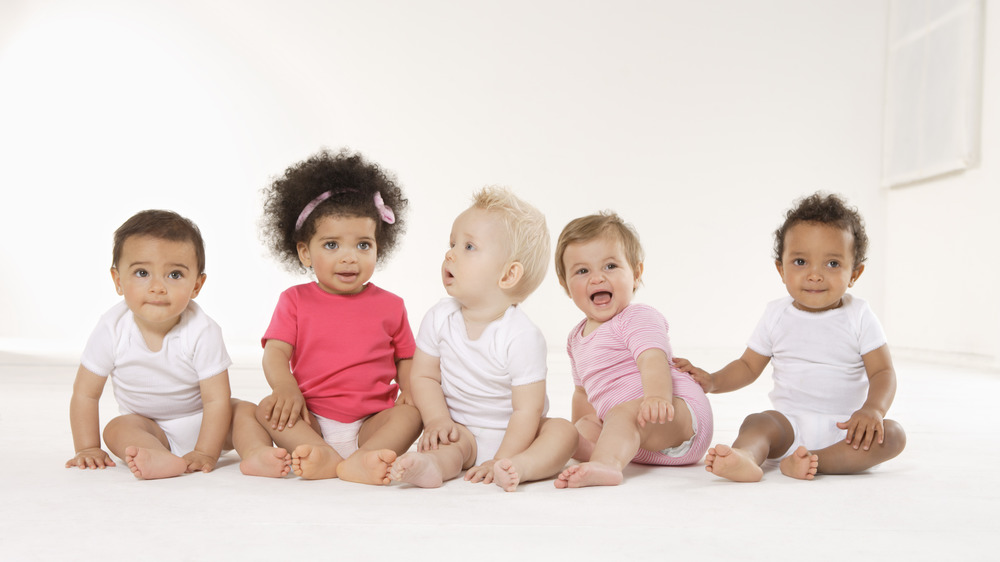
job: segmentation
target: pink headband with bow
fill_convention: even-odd
[[[309,216],[315,209],[319,205],[327,199],[334,195],[334,191],[328,191],[319,195],[304,207],[297,220],[295,226],[295,231],[300,230]],[[375,192],[373,200],[380,219],[387,224],[394,224],[395,218],[393,210],[389,207],[385,205],[380,192]],[[357,190],[343,190],[336,193],[343,193]]]

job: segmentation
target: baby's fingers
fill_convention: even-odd
[[[882,443],[883,439],[883,429],[881,425],[877,424],[865,429],[865,433],[861,442],[861,446],[863,450],[868,451],[873,443],[873,442]]]

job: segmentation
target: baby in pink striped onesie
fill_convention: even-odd
[[[620,484],[623,480],[623,468],[630,462],[658,465],[686,465],[698,462],[709,446],[713,430],[712,411],[704,391],[694,379],[674,368],[666,319],[651,306],[631,303],[639,286],[643,267],[643,253],[636,231],[615,214],[608,212],[574,219],[563,230],[557,243],[555,261],[559,282],[586,317],[571,330],[567,345],[576,389],[572,401],[572,417],[580,438],[575,459],[583,462],[565,469],[554,482],[557,488]]]

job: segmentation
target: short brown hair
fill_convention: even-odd
[[[117,268],[126,239],[136,236],[150,236],[155,238],[179,242],[190,242],[194,247],[197,259],[198,274],[204,273],[206,261],[204,243],[199,228],[190,220],[181,216],[175,212],[162,210],[145,210],[137,213],[131,217],[114,232],[113,257],[112,267]]]
[[[580,217],[569,222],[562,231],[557,242],[555,256],[555,266],[559,281],[568,292],[565,285],[566,279],[566,273],[563,257],[567,248],[570,244],[587,242],[604,235],[609,234],[620,242],[630,266],[635,272],[639,271],[639,266],[644,260],[644,252],[641,245],[638,234],[633,226],[625,222],[613,211],[603,211],[597,214]]]

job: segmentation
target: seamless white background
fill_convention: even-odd
[[[546,213],[553,239],[569,219],[602,209],[614,209],[637,227],[647,250],[645,285],[638,298],[660,308],[671,322],[674,347],[679,356],[700,348],[739,352],[766,301],[785,294],[771,261],[771,234],[794,199],[820,189],[842,193],[866,215],[873,244],[869,266],[854,292],[872,302],[899,354],[912,350],[994,366],[1000,361],[1000,306],[989,295],[1000,269],[990,255],[999,236],[995,137],[998,127],[990,96],[1000,73],[990,32],[997,29],[997,15],[986,9],[981,166],[965,173],[891,192],[880,185],[889,2],[868,0],[668,2],[334,2],[55,0],[8,0],[0,4],[0,308],[0,349],[63,354],[72,363],[99,315],[117,300],[109,276],[111,232],[132,213],[145,208],[171,208],[197,221],[207,238],[209,280],[198,300],[222,326],[238,364],[257,365],[260,339],[280,290],[305,278],[288,275],[267,255],[257,236],[261,189],[287,166],[323,147],[357,149],[396,174],[411,202],[408,232],[399,251],[372,281],[405,297],[415,329],[424,312],[443,294],[438,273],[452,219],[483,184],[506,184]],[[550,276],[525,306],[556,352],[579,314]]]

